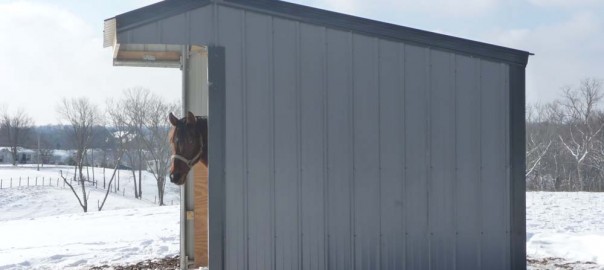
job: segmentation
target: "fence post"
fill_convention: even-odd
[[[0,180],[0,189],[2,189],[2,184],[3,180],[1,178]]]
[[[37,186],[38,179],[38,175],[37,177],[36,175],[35,186]]]
[[[158,203],[157,202],[157,196],[155,196],[154,199],[154,204]]]
[[[27,184],[28,188],[30,184],[30,179],[28,175]]]
[[[19,177],[19,187],[21,187],[21,177]]]
[[[12,178],[11,176],[10,183],[10,188],[12,188]]]

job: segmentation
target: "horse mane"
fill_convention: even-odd
[[[207,116],[196,116],[196,121],[197,127],[201,134],[202,138],[202,153],[201,162],[205,164],[207,167],[208,161],[208,120]]]

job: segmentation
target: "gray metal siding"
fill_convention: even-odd
[[[510,166],[510,89],[522,86],[510,76],[510,65],[416,45],[401,43],[219,5],[201,8],[167,20],[121,33],[131,42],[150,41],[154,43],[188,41],[225,47],[225,115],[224,168],[225,172],[224,269],[509,269],[514,244],[521,246],[520,214],[509,199],[519,194],[520,174]],[[183,37],[177,33],[147,38],[159,26],[167,32],[182,28],[191,33]],[[512,225],[519,240],[511,240]]]
[[[509,244],[506,224],[509,224],[509,214],[505,212],[508,201],[505,190],[507,170],[506,137],[508,133],[504,122],[507,117],[507,109],[503,102],[505,100],[502,94],[507,92],[500,64],[482,60],[481,65],[481,151],[481,181],[480,185],[482,198],[480,216],[481,214],[481,267],[488,269],[509,269],[506,265],[509,260],[506,256],[506,250]]]
[[[454,221],[455,213],[454,203],[455,187],[455,154],[456,150],[455,137],[456,124],[455,113],[456,104],[454,55],[449,53],[437,51],[430,51],[430,61],[429,65],[430,87],[429,93],[430,107],[430,176],[428,194],[429,201],[428,214],[430,237],[430,252],[431,268],[436,269],[447,269],[455,264],[455,225]]]
[[[327,196],[328,228],[328,269],[352,269],[354,254],[353,244],[354,240],[353,227],[353,193],[354,189],[353,180],[353,139],[351,135],[353,130],[352,113],[352,74],[352,37],[351,33],[328,29],[326,33],[327,49],[327,93],[326,100],[327,110],[326,114],[327,124],[326,132],[328,149],[327,154]]]
[[[354,155],[354,184],[354,195],[355,261],[355,269],[379,269],[380,233],[380,185],[379,164],[380,160],[379,151],[379,104],[378,61],[378,39],[363,36],[353,35],[353,55],[354,59],[353,72],[353,110],[353,130],[352,135],[354,143],[353,149]]]
[[[273,251],[272,216],[273,203],[271,199],[273,195],[272,180],[273,175],[272,168],[273,161],[272,150],[272,122],[273,116],[271,108],[273,104],[272,96],[269,54],[271,39],[270,17],[248,13],[245,17],[245,33],[255,33],[245,35],[244,45],[245,49],[245,61],[244,68],[247,72],[245,85],[246,97],[246,104],[244,113],[246,125],[246,138],[248,142],[246,146],[247,175],[243,178],[247,181],[248,238],[249,269],[267,270],[272,269],[271,251]]]
[[[246,95],[246,78],[243,64],[245,52],[244,39],[245,41],[243,11],[228,9],[219,9],[219,17],[218,30],[220,33],[220,44],[230,44],[225,47],[226,91],[225,150],[225,182],[226,196],[225,233],[225,269],[247,269],[248,261],[247,250],[248,246],[247,221],[247,190],[246,176],[247,164],[245,158],[248,150],[243,146],[247,144],[245,124],[246,101],[244,102]]]
[[[404,45],[388,41],[381,40],[379,46],[379,96],[380,100],[379,113],[379,132],[380,206],[380,249],[380,261],[381,269],[396,270],[404,269],[405,240],[404,207],[404,164],[405,147],[404,140],[404,76]]]
[[[303,24],[299,24],[298,34],[299,50],[299,68],[298,73],[299,79],[299,94],[298,98],[300,158],[300,211],[302,252],[301,257],[302,269],[326,269],[325,220],[325,202],[324,189],[326,180],[324,176],[325,167],[324,156],[325,145],[324,134],[324,121],[325,65],[324,61],[325,53],[324,32],[323,28]]]
[[[481,137],[480,130],[481,107],[477,106],[481,101],[481,87],[478,79],[480,75],[480,61],[466,56],[456,56],[455,64],[456,112],[456,126],[455,137],[457,150],[455,155],[456,173],[455,202],[456,246],[456,269],[481,269],[480,258],[481,254],[480,237],[480,209],[481,205],[480,184]]]
[[[428,269],[429,265],[428,228],[428,155],[430,151],[428,140],[429,136],[428,131],[429,124],[428,113],[428,49],[414,46],[406,45],[405,50],[405,99],[404,103],[405,133],[405,203],[405,259],[406,269]]]
[[[295,22],[275,19],[273,26],[274,33],[273,44],[274,89],[280,89],[274,92],[274,111],[279,113],[274,114],[274,124],[275,174],[274,178],[275,204],[275,269],[292,270],[298,269],[300,255],[300,238],[299,197],[298,186],[300,181],[298,166],[299,161],[298,148],[299,137],[297,115],[298,90],[297,69],[297,35]]]

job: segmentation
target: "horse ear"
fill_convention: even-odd
[[[178,118],[175,117],[171,111],[169,114],[169,120],[170,122],[173,126],[177,126],[179,121]]]
[[[187,113],[186,122],[188,124],[195,124],[196,120],[196,119],[195,115],[191,112],[190,111]]]

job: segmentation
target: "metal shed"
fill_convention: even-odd
[[[180,67],[183,71],[183,101],[186,110],[209,115],[209,269],[526,269],[525,230],[525,139],[524,135],[525,71],[529,53],[521,51],[273,0],[168,0],[105,20],[105,46],[114,46],[114,65]],[[188,180],[182,199],[182,261],[185,266],[192,260],[199,264],[194,244],[206,235],[195,235],[192,228],[206,218],[197,218],[204,205],[195,203],[204,198],[193,194],[204,188]]]

